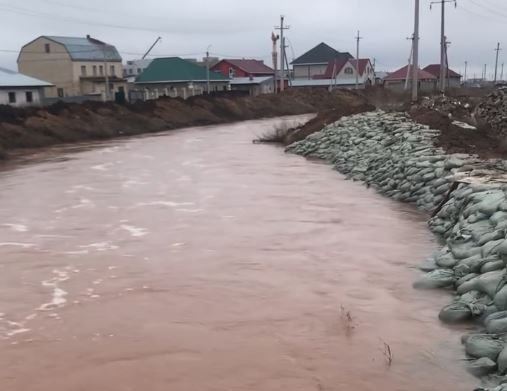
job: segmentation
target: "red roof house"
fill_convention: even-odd
[[[403,90],[408,77],[408,86],[411,86],[412,82],[413,68],[415,68],[411,65],[409,66],[407,65],[389,74],[383,79],[385,87],[392,89]],[[418,70],[418,81],[420,90],[425,91],[435,91],[437,84],[437,78],[429,72],[419,69]]]
[[[386,77],[384,79],[385,82],[400,81],[405,81],[408,72],[408,79],[412,79],[413,66],[411,65],[409,70],[409,66],[407,65],[391,73]],[[424,70],[418,69],[418,78],[421,82],[421,80],[436,80],[436,77],[430,73]]]
[[[434,75],[438,80],[440,77],[440,64],[432,64],[427,66],[423,69],[423,70]],[[451,69],[448,69],[448,77],[451,78],[457,78],[461,79],[461,75]]]
[[[265,65],[263,61],[252,59],[223,59],[210,69],[212,69],[212,71],[219,72],[225,76],[232,78],[235,77],[253,77],[274,76],[274,70],[266,65]]]

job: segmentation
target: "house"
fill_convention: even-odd
[[[41,36],[23,46],[18,57],[18,68],[20,72],[30,76],[51,82],[54,86],[46,89],[46,96],[58,98],[84,97],[84,99],[89,99],[94,96],[99,99],[107,100],[113,97],[115,93],[125,94],[126,84],[123,78],[122,59],[115,47],[89,36],[82,37]],[[109,84],[106,89],[106,80]]]
[[[150,64],[152,61],[152,59],[138,59],[132,60],[127,61],[123,68],[123,74],[124,78],[126,78],[129,83],[134,82],[136,77],[140,75]]]
[[[208,73],[206,67],[204,67],[178,57],[168,57],[166,58],[156,58],[150,64],[137,78],[135,82],[135,92],[131,95],[137,99],[144,99],[142,100],[156,99],[160,96],[180,97],[185,99],[191,96],[201,95],[206,92],[208,79],[210,84],[210,92],[221,91],[227,91],[229,88],[229,79],[221,74],[216,72],[211,71]]]
[[[345,88],[356,88],[356,81],[360,89],[375,84],[375,75],[373,66],[369,59],[334,59],[329,62],[324,73],[320,75],[314,75],[312,79],[296,79],[292,81],[292,87],[312,87]]]
[[[293,67],[293,73],[294,79],[312,79],[316,76],[324,75],[330,62],[336,60],[346,60],[354,58],[350,53],[338,51],[323,42],[294,60],[291,63]]]
[[[388,74],[384,79],[384,87],[397,91],[404,91],[406,84],[409,90],[412,84],[412,78],[413,66],[408,65],[399,69],[394,72]],[[418,79],[419,87],[420,91],[433,92],[437,89],[437,78],[432,74],[418,68]],[[406,82],[408,77],[408,83]]]
[[[211,70],[217,72],[230,79],[231,90],[242,91],[246,92],[252,96],[274,92],[274,75],[275,71],[271,68],[265,65],[263,61],[251,59],[223,59],[211,68]]]
[[[35,106],[43,104],[44,94],[44,88],[52,87],[51,83],[33,78],[29,76],[25,75],[0,67],[0,104],[16,106]]]
[[[211,69],[220,73],[230,78],[241,77],[259,77],[274,76],[274,70],[268,66],[262,61],[253,59],[223,59],[214,66]]]
[[[447,86],[452,88],[455,87],[460,87],[461,85],[461,75],[449,68],[445,71],[447,71]],[[440,83],[440,68],[441,70],[440,64],[433,64],[426,66],[423,70],[433,75],[437,78],[437,82]]]
[[[274,93],[274,78],[271,76],[266,76],[262,77],[237,77],[230,80],[231,91],[243,91],[251,96],[257,96],[261,94],[265,94]]]

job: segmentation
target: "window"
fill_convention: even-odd
[[[57,92],[58,97],[64,97],[64,90],[63,88],[59,88],[58,87]]]
[[[95,65],[94,64],[92,68],[93,70],[93,76],[97,76],[97,66]]]
[[[235,74],[235,72],[234,68],[230,67],[229,70],[229,78],[234,78]]]
[[[115,75],[115,67],[116,66],[112,65],[110,67],[110,75],[113,76]]]
[[[131,67],[128,71],[130,75],[133,75],[133,70]]]
[[[9,92],[8,95],[9,99],[9,103],[16,103],[16,93],[14,92]]]
[[[50,53],[50,45],[51,44],[47,43],[43,46],[45,46],[45,53]]]
[[[346,69],[345,67],[344,73],[347,74],[353,74],[353,69],[351,67],[347,67]]]
[[[137,71],[138,74],[141,74],[142,73],[142,69],[140,68],[138,68]]]
[[[31,91],[26,91],[25,94],[26,102],[28,103],[32,103],[33,101],[33,92]]]
[[[104,70],[102,65],[100,65],[99,68],[99,72],[100,76],[103,76],[104,74]]]
[[[86,66],[84,65],[82,65],[81,68],[81,74],[82,76],[86,76],[87,74]]]

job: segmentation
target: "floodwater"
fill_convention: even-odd
[[[345,180],[328,166],[287,154],[275,146],[252,144],[251,139],[287,119],[271,119],[183,130],[86,146],[53,148],[9,163],[0,173],[0,391],[196,391],[419,390],[461,391],[471,389],[478,382],[465,372],[460,337],[464,330],[439,325],[437,313],[451,299],[443,292],[414,291],[411,286],[418,273],[414,267],[438,246],[425,225],[425,217],[410,207],[384,198],[358,184]],[[388,345],[393,356],[389,366]]]

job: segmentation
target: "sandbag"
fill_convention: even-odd
[[[503,287],[502,283],[505,276],[505,269],[499,270],[490,272],[483,274],[464,283],[458,287],[457,291],[460,295],[472,290],[476,290],[480,292],[488,294],[491,298],[495,297],[496,293]]]
[[[494,302],[498,309],[502,311],[507,310],[507,285],[504,285],[496,294],[494,298]]]
[[[482,377],[494,372],[497,367],[497,363],[489,358],[485,357],[476,360],[470,361],[467,365],[467,371],[473,375],[477,377]]]
[[[453,303],[446,306],[441,310],[439,314],[439,318],[442,322],[447,323],[457,323],[466,321],[472,319],[472,312],[469,306],[465,303],[457,301],[457,302]]]
[[[453,285],[456,279],[453,271],[446,269],[437,269],[428,273],[427,273],[419,279],[412,286],[417,289],[429,289],[442,288],[449,287]]]
[[[466,353],[472,357],[479,358],[486,357],[492,360],[496,361],[496,360],[500,353],[504,348],[504,342],[499,338],[495,336],[487,334],[475,334],[470,336],[466,339],[465,346]]]
[[[507,311],[501,311],[490,315],[486,318],[484,322],[488,333],[496,334],[503,333],[507,333]]]

